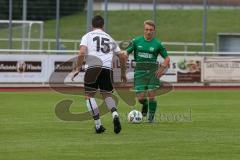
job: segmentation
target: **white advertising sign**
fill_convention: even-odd
[[[238,57],[228,57],[224,56],[226,57],[206,57],[204,61],[204,66],[203,64],[204,73],[203,75],[204,81],[215,82],[225,82],[240,81],[240,58]]]
[[[169,68],[166,73],[161,79],[162,81],[171,82],[180,82],[185,83],[185,82],[189,83],[194,82],[201,82],[202,80],[202,69],[203,57],[197,56],[170,56],[171,61],[170,62]],[[134,65],[133,56],[131,55],[130,54],[129,59],[127,66],[127,73],[128,81],[131,82],[133,81],[134,69]],[[115,82],[120,80],[120,62],[116,61],[113,66],[115,72],[114,77]],[[158,57],[158,62],[162,64],[163,60],[161,57]]]
[[[47,63],[47,55],[29,55],[23,54],[25,55],[13,54],[3,54],[5,55],[0,55],[0,82],[6,82],[4,83],[13,82],[43,82],[47,81],[48,77],[46,70],[47,71],[48,64]]]
[[[35,83],[48,83],[50,79],[53,80],[54,83],[71,82],[70,73],[75,65],[76,61],[76,55],[44,55],[22,54],[0,54],[0,83]],[[202,82],[202,68],[203,57],[197,56],[170,56],[171,59],[168,71],[167,70],[166,74],[160,79],[167,82]],[[134,69],[135,63],[132,56],[130,56],[127,66],[127,74],[128,82],[133,82],[134,73]],[[114,82],[120,82],[120,72],[121,74],[120,63],[117,57],[113,62],[113,71]],[[84,74],[85,74],[83,69],[75,79],[75,82],[83,82]],[[163,59],[159,57],[158,59],[159,63],[163,63]],[[208,76],[209,79],[209,73]]]
[[[71,74],[70,73],[72,72],[73,68],[75,65],[77,55],[49,55],[49,68],[48,72],[49,78],[53,76],[54,73],[54,79],[52,79],[52,83],[57,82],[55,83],[72,82],[70,76],[71,78]],[[74,80],[74,81],[79,82],[83,82],[84,73],[80,72],[80,73]]]
[[[173,56],[171,57],[172,65],[173,65],[176,72],[176,78],[178,83],[189,83],[202,82],[202,69],[203,57],[197,56]]]

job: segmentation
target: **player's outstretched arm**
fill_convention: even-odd
[[[120,61],[121,71],[121,81],[125,83],[127,82],[126,73],[126,63],[128,58],[124,52],[123,51],[119,53],[118,56]]]
[[[160,66],[156,72],[156,77],[159,78],[165,74],[168,68],[170,62],[170,58],[168,55],[164,60],[164,61]]]
[[[74,66],[72,73],[73,71],[73,75],[71,77],[72,82],[77,75],[78,75],[81,70],[82,65],[84,61],[86,53],[87,53],[87,47],[83,45],[81,46],[80,47],[79,53],[77,59],[77,63],[75,67]]]

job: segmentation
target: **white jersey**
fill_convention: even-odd
[[[111,36],[106,33],[100,29],[97,29],[90,32],[89,32],[83,36],[81,41],[80,46],[82,45],[87,46],[87,49],[86,64],[89,66],[87,67],[100,66],[103,68],[111,69],[112,68],[112,64],[113,54],[119,54],[120,50],[119,46],[117,44],[111,37]]]

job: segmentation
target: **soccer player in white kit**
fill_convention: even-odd
[[[96,133],[104,133],[105,129],[102,124],[100,118],[98,106],[96,102],[94,97],[97,90],[99,90],[109,110],[111,111],[113,120],[114,127],[114,131],[117,135],[121,130],[121,125],[118,112],[117,111],[117,107],[115,102],[112,96],[113,91],[112,78],[113,72],[112,67],[112,63],[113,55],[117,55],[119,58],[121,66],[121,80],[126,82],[125,64],[126,64],[125,56],[121,53],[120,49],[114,40],[107,33],[103,31],[104,19],[98,15],[92,18],[92,24],[93,30],[85,34],[82,38],[80,45],[80,49],[77,62],[77,65],[75,69],[75,73],[72,78],[72,81],[79,72],[83,62],[85,60],[88,67],[85,74],[84,81],[84,85],[86,101],[87,107],[89,112],[91,112],[93,118],[95,123],[95,127]]]

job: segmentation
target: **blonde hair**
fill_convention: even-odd
[[[151,20],[146,20],[145,22],[144,20],[144,25],[149,25],[154,27],[155,30],[155,22]]]

